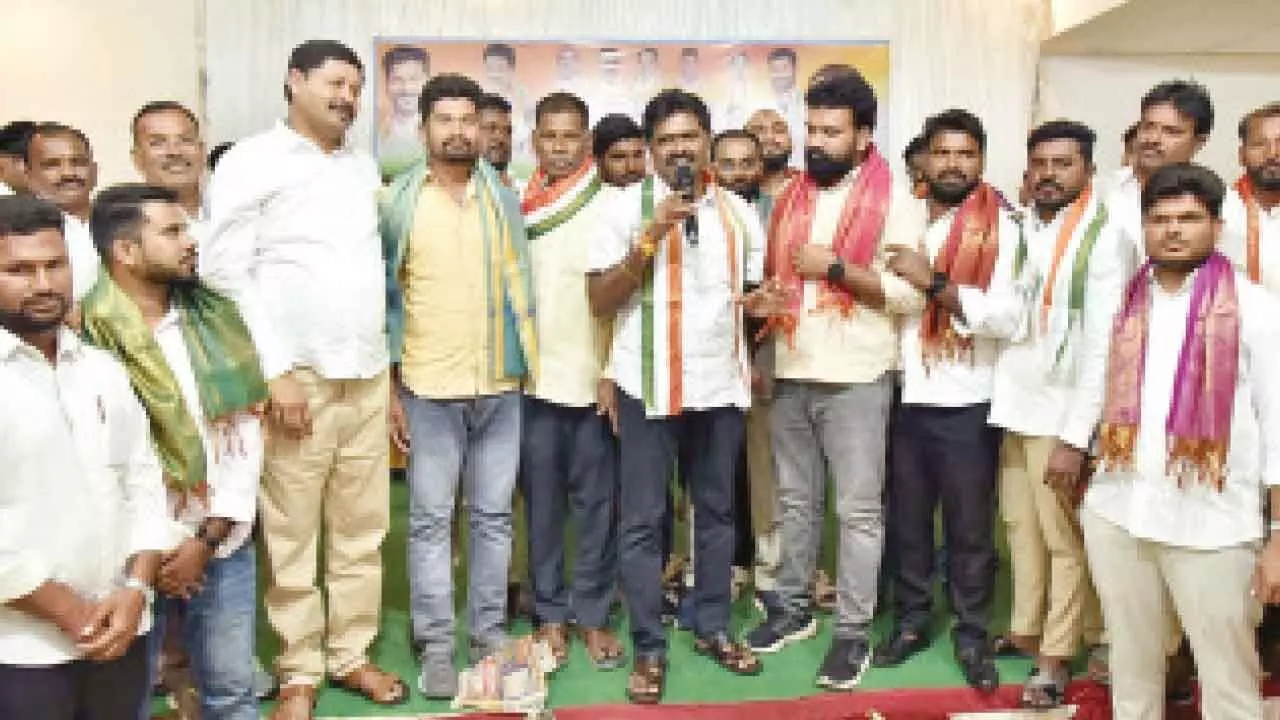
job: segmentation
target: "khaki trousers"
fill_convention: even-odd
[[[262,528],[270,574],[265,599],[267,618],[282,642],[275,669],[282,681],[320,682],[326,673],[340,677],[368,661],[367,650],[377,635],[382,593],[381,547],[389,525],[388,373],[366,380],[328,380],[306,369],[293,372],[306,393],[313,425],[312,435],[300,441],[269,435],[260,503]],[[317,546],[323,536],[325,557],[324,582],[327,611],[317,581]]]
[[[1000,505],[1011,556],[1013,596],[1009,631],[1014,635],[1039,639],[1041,656],[1056,658],[1073,658],[1078,651],[1082,637],[1090,644],[1100,642],[1101,626],[1096,598],[1090,582],[1081,532],[1075,516],[1045,480],[1048,461],[1056,442],[1054,437],[1033,437],[1006,431],[1002,445],[1000,465]]]
[[[1261,605],[1250,596],[1250,584],[1256,565],[1256,549],[1250,544],[1208,551],[1186,549],[1137,539],[1120,527],[1083,508],[1081,518],[1091,569],[1097,585],[1111,641],[1110,665],[1113,714],[1119,720],[1158,720],[1164,716],[1167,639],[1175,617],[1184,626],[1197,662],[1201,692],[1201,714],[1207,720],[1257,720],[1263,716],[1255,629],[1261,617]]]

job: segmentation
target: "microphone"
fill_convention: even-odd
[[[682,195],[686,202],[692,202],[694,198],[694,174],[692,166],[686,163],[680,163],[675,169],[674,185],[673,189]],[[684,233],[689,247],[696,247],[698,243],[698,224],[696,211],[684,219]]]

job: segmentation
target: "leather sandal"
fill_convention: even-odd
[[[371,663],[367,663],[339,678],[333,678],[333,685],[362,696],[376,704],[383,705],[398,705],[408,700],[409,695],[407,685],[399,676],[382,670]]]
[[[614,670],[619,668],[625,663],[626,657],[623,647],[614,634],[608,628],[585,628],[580,631],[588,655],[594,667],[598,670]]]
[[[306,683],[290,683],[281,687],[278,694],[278,701],[271,716],[271,720],[313,720],[316,701],[316,686]]]
[[[637,659],[628,680],[627,694],[630,701],[637,704],[650,705],[661,703],[665,688],[665,680],[666,668],[664,658],[649,657]]]

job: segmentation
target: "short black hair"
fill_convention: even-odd
[[[1027,139],[1027,151],[1029,155],[1038,144],[1054,140],[1072,140],[1076,142],[1086,163],[1092,163],[1097,133],[1082,123],[1070,120],[1061,119],[1048,121],[1033,129]]]
[[[606,115],[598,121],[592,131],[592,153],[594,158],[602,158],[614,144],[623,140],[638,139],[645,139],[644,132],[638,123],[628,115],[617,113]]]
[[[917,155],[928,150],[928,143],[922,134],[913,137],[907,144],[903,152],[903,161],[910,164],[912,158]]]
[[[793,48],[785,47],[777,47],[770,50],[767,56],[766,62],[770,62],[775,60],[784,59],[789,60],[793,70],[797,64],[797,56],[796,52]]]
[[[354,66],[362,76],[364,72],[364,67],[355,51],[343,43],[333,40],[315,39],[306,41],[293,48],[288,59],[287,70],[292,71],[296,70],[305,75],[322,66],[331,59]],[[285,82],[284,93],[286,101],[291,101],[291,91]]]
[[[541,122],[544,115],[552,113],[574,112],[581,118],[581,124],[584,129],[589,128],[590,118],[588,105],[583,99],[573,93],[565,92],[553,92],[540,99],[535,106],[535,125]]]
[[[122,236],[136,234],[144,221],[143,205],[151,202],[171,203],[175,204],[179,202],[176,192],[166,188],[142,183],[128,183],[108,187],[98,194],[93,202],[89,224],[95,247],[104,260],[110,256],[111,249]]]
[[[811,88],[823,81],[834,78],[841,77],[846,75],[858,73],[857,69],[850,65],[841,63],[828,63],[820,67],[813,73],[810,76],[807,83],[807,87]]]
[[[225,141],[215,145],[209,153],[207,160],[207,165],[209,172],[213,172],[216,166],[224,155],[234,146],[234,141]]]
[[[710,114],[706,104],[700,97],[687,91],[672,88],[661,91],[648,102],[643,112],[643,127],[646,140],[651,140],[658,124],[679,113],[686,113],[694,115],[703,131],[709,133],[711,125]]]
[[[1143,188],[1141,196],[1141,208],[1144,216],[1150,211],[1159,200],[1192,195],[1207,208],[1214,219],[1220,218],[1226,190],[1223,181],[1216,173],[1204,166],[1192,163],[1174,163],[1161,168],[1154,173]]]
[[[730,129],[721,132],[714,137],[711,147],[711,154],[713,161],[717,154],[717,149],[722,141],[736,139],[747,140],[755,147],[757,152],[762,154],[762,147],[758,139],[753,135],[741,129]]]
[[[445,99],[458,99],[469,100],[478,107],[480,98],[483,94],[481,87],[472,79],[464,75],[453,73],[442,73],[431,78],[425,83],[419,98],[419,110],[421,117],[425,120],[429,115],[434,104],[438,101]]]
[[[497,94],[482,92],[476,103],[477,112],[485,110],[494,110],[509,114],[512,112],[512,105],[508,100]]]
[[[1269,118],[1280,117],[1280,102],[1273,102],[1254,109],[1245,115],[1239,122],[1238,131],[1239,138],[1241,142],[1246,141],[1249,133],[1250,127],[1254,121]]]
[[[394,66],[408,62],[421,62],[425,67],[429,66],[430,58],[429,53],[424,48],[406,45],[396,45],[385,51],[382,58],[384,75],[389,76]]]
[[[144,105],[134,114],[131,124],[131,135],[136,145],[138,123],[144,117],[150,114],[162,112],[178,112],[184,114],[199,130],[199,121],[194,112],[180,102],[172,100],[160,100],[148,102]]]
[[[12,121],[0,129],[0,155],[26,158],[27,153],[27,145],[37,126],[37,122],[26,120]]]
[[[31,162],[30,154],[32,142],[36,137],[72,137],[83,143],[88,151],[92,155],[92,146],[86,134],[77,128],[57,122],[39,122],[27,138],[27,145],[25,149],[24,159],[27,163]]]
[[[500,57],[505,59],[513,68],[516,63],[516,53],[515,48],[508,44],[500,43],[489,43],[483,49],[482,54],[482,58],[486,59],[490,57]]]
[[[60,234],[64,234],[64,219],[62,211],[50,202],[31,195],[20,195],[0,196],[0,237],[19,235],[30,235],[43,230],[57,230]]]
[[[1125,147],[1131,144],[1136,140],[1137,135],[1140,124],[1140,122],[1134,122],[1125,130],[1122,136],[1122,141]]]
[[[846,108],[851,111],[854,127],[874,129],[877,118],[878,103],[874,90],[859,71],[853,70],[852,72],[829,77],[809,88],[805,94],[806,106],[812,108]]]
[[[926,121],[922,135],[927,147],[931,147],[933,141],[940,134],[946,132],[958,132],[966,134],[975,139],[981,152],[985,153],[986,145],[986,134],[980,119],[972,113],[962,109],[952,108],[929,117]]]
[[[1181,114],[1192,119],[1196,136],[1206,136],[1211,132],[1214,121],[1214,110],[1208,90],[1201,84],[1193,81],[1179,80],[1171,80],[1156,85],[1143,96],[1140,107],[1143,112],[1156,105],[1171,104]]]

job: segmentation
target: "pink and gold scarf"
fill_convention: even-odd
[[[788,313],[769,318],[760,334],[761,338],[774,330],[782,331],[792,341],[802,307],[804,279],[795,272],[792,257],[797,248],[809,242],[818,195],[817,183],[806,173],[801,173],[791,180],[778,198],[770,219],[766,276],[780,281],[789,296]],[[847,196],[832,242],[832,250],[842,262],[858,267],[868,267],[876,255],[888,210],[892,185],[891,173],[887,162],[875,146],[871,145]],[[846,318],[854,311],[854,298],[845,289],[821,280],[816,312],[836,311]]]
[[[1172,399],[1165,427],[1168,445],[1167,471],[1182,486],[1189,480],[1197,480],[1221,491],[1224,483],[1239,360],[1239,311],[1234,271],[1229,261],[1219,252],[1212,253],[1194,277],[1185,338],[1179,356]],[[1133,470],[1141,416],[1142,392],[1151,299],[1151,265],[1147,262],[1132,279],[1122,307],[1115,320],[1110,351],[1107,392],[1100,429],[1101,463],[1106,469]]]

